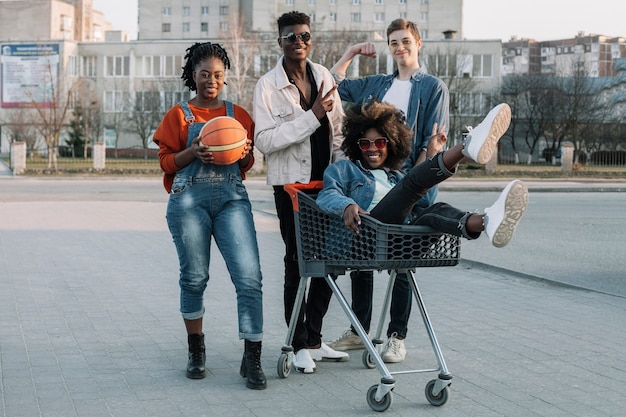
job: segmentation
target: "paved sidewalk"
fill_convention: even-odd
[[[367,406],[366,391],[380,380],[379,372],[363,368],[360,351],[352,353],[349,363],[319,363],[315,374],[305,375],[293,371],[287,379],[278,379],[276,365],[287,332],[282,316],[282,245],[276,217],[259,202],[255,202],[255,215],[264,279],[265,329],[263,363],[269,386],[265,391],[248,390],[238,372],[244,342],[237,340],[235,295],[219,253],[215,251],[206,298],[205,331],[207,335],[209,375],[203,381],[185,378],[186,338],[178,309],[177,257],[164,219],[165,199],[153,201],[108,200],[104,195],[97,197],[34,201],[4,201],[0,205],[0,415],[5,417],[196,416],[380,416]],[[434,373],[398,375],[388,416],[623,416],[626,409],[626,331],[626,298],[545,284],[462,262],[459,266],[418,270],[420,287],[453,381],[448,402],[440,408],[428,404],[423,389]],[[437,366],[418,314],[414,312],[407,342],[408,358],[404,363],[388,366],[393,371]],[[325,340],[334,338],[347,328],[349,322],[334,299],[323,328]],[[386,273],[376,280],[377,295],[384,291]],[[340,277],[339,286],[349,295],[349,280]]]

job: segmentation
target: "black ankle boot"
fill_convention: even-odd
[[[267,387],[266,378],[261,367],[261,342],[252,342],[245,339],[245,349],[242,360],[240,370],[240,375],[246,379],[247,377],[246,386],[251,389],[263,390]]]
[[[205,365],[205,353],[204,334],[190,334],[188,337],[188,343],[189,347],[188,360],[186,375],[188,378],[195,379],[200,379],[204,378],[206,374]]]

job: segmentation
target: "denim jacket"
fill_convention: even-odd
[[[267,184],[272,185],[281,185],[298,182],[309,183],[312,167],[310,137],[320,126],[320,122],[311,110],[305,111],[300,105],[300,95],[297,87],[290,82],[283,66],[283,57],[281,57],[275,67],[260,78],[255,87],[253,103],[253,115],[255,122],[255,147],[266,156],[267,168]],[[329,144],[332,161],[345,157],[339,148],[344,139],[341,131],[344,114],[342,106],[335,105],[328,115],[332,140]],[[324,81],[324,95],[334,84],[333,77],[327,69],[319,64],[307,61],[311,68],[318,87]],[[336,91],[334,96],[336,104],[341,101]]]
[[[318,195],[316,201],[321,211],[328,214],[342,217],[347,206],[351,204],[356,204],[366,211],[373,199],[376,186],[376,182],[372,173],[362,165],[361,161],[357,161],[341,160],[336,162],[328,167],[325,171],[323,180],[324,186]],[[390,182],[395,185],[404,176],[403,172],[385,169]]]
[[[421,67],[411,77],[411,91],[408,108],[407,123],[414,132],[413,145],[411,154],[405,163],[403,172],[414,166],[421,150],[427,146],[431,136],[434,123],[445,126],[447,134],[449,126],[449,93],[446,84],[440,79],[427,73]],[[379,74],[357,79],[347,79],[344,74],[333,73],[334,80],[339,84],[338,91],[342,100],[360,105],[364,104],[374,99],[381,100],[389,89],[399,72],[395,71],[392,75]],[[433,187],[418,203],[418,206],[426,207],[434,203],[437,193],[437,187]]]

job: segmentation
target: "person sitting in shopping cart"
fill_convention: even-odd
[[[400,170],[405,159],[411,152],[412,129],[406,124],[403,112],[390,104],[373,101],[362,106],[357,106],[347,111],[342,128],[344,139],[341,149],[349,160],[337,161],[326,168],[323,179],[323,188],[316,199],[318,207],[325,213],[342,217],[346,227],[358,234],[361,214],[367,214],[384,223],[422,225],[438,231],[472,240],[478,238],[484,230],[494,247],[503,247],[509,243],[528,205],[528,190],[526,185],[518,179],[511,181],[504,189],[497,200],[481,214],[462,210],[443,202],[438,202],[428,207],[419,207],[415,204],[432,187],[451,177],[456,171],[458,164],[467,158],[482,164],[488,163],[497,147],[497,143],[510,124],[511,110],[505,102],[492,109],[481,123],[472,130],[462,143],[436,154],[403,174]],[[428,146],[442,150],[447,141],[444,126],[439,127],[435,124]]]

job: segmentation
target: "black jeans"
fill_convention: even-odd
[[[393,288],[390,309],[390,321],[386,333],[388,337],[395,333],[401,338],[405,338],[407,333],[407,327],[412,305],[412,292],[409,283],[407,274],[402,273],[397,275]],[[352,309],[361,324],[366,332],[370,331],[372,313],[373,291],[373,271],[352,271],[351,276]],[[351,330],[356,334],[355,328],[351,325]]]
[[[414,206],[430,188],[453,175],[443,164],[441,153],[408,170],[407,176],[404,176],[371,211],[371,216],[385,223],[394,224],[403,224],[410,218],[410,224],[428,226],[436,230],[457,236],[462,236],[472,240],[479,237],[480,233],[469,234],[466,229],[466,221],[471,213],[460,210],[446,203],[436,203],[426,208]],[[405,338],[412,304],[412,294],[407,274],[398,274],[392,292],[392,297],[390,309],[390,321],[387,332],[387,337],[396,332],[400,338]],[[371,324],[373,289],[373,273],[369,271],[356,271],[351,273],[352,283],[352,309],[367,333]]]
[[[280,226],[281,235],[285,245],[285,252],[284,263],[285,267],[284,282],[284,313],[287,326],[289,324],[294,306],[300,279],[297,252],[296,236],[293,206],[289,194],[285,192],[282,186],[274,186],[274,199]],[[292,345],[295,351],[320,344],[322,339],[321,330],[324,316],[327,312],[332,295],[332,291],[323,277],[313,277],[310,281],[308,296],[304,297],[296,325],[293,338]]]

